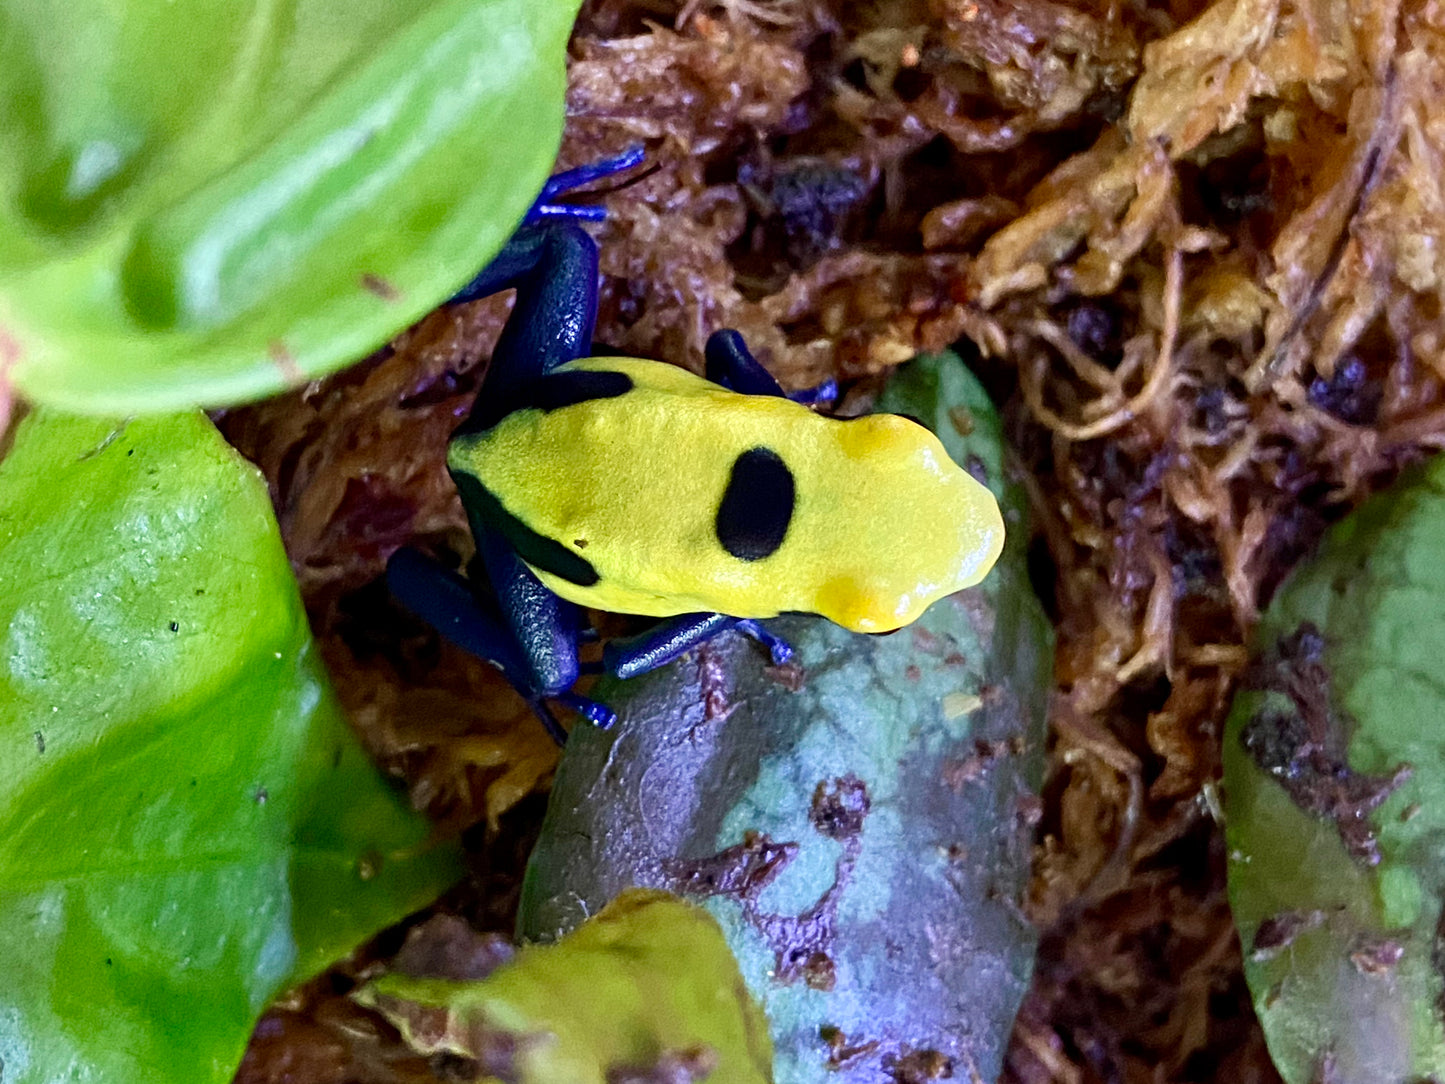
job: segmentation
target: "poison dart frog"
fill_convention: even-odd
[[[757,639],[780,665],[792,650],[757,621],[786,612],[814,613],[858,632],[883,633],[905,626],[941,597],[981,581],[1000,553],[1005,530],[991,492],[952,461],[935,435],[914,421],[886,413],[838,421],[787,397],[734,330],[719,331],[705,344],[705,378],[664,362],[591,354],[598,290],[598,249],[576,220],[602,218],[601,206],[553,202],[559,194],[638,164],[639,150],[553,177],[506,248],[452,300],[459,303],[515,287],[516,304],[493,355],[473,411],[450,441],[447,464],[461,496],[500,615],[481,600],[468,581],[410,548],[399,551],[388,564],[388,584],[402,603],[453,642],[500,667],[560,743],[566,735],[544,702],[556,699],[603,728],[616,721],[613,710],[571,691],[580,673],[589,668],[627,677],[654,669],[729,628]],[[666,619],[641,635],[605,644],[600,665],[579,665],[584,607]]]

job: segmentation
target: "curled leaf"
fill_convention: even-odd
[[[516,957],[475,982],[392,973],[357,993],[358,1000],[379,1010],[401,1030],[408,1043],[423,1053],[445,1053],[473,1060],[484,1074],[525,1084],[678,1084],[705,1080],[712,1084],[767,1084],[772,1081],[766,1020],[748,994],[717,923],[702,910],[659,891],[627,891],[554,946],[523,948]]]
[[[572,0],[440,0],[172,5],[161,0],[83,1],[61,23],[43,1],[7,0],[0,13],[0,178],[0,357],[15,385],[36,401],[88,412],[136,412],[233,403],[304,383],[364,355],[444,299],[499,250],[539,191],[561,140],[566,42],[578,5]]]

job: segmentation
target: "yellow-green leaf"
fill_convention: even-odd
[[[771,1048],[765,1019],[750,997],[716,922],[705,912],[664,892],[634,890],[623,894],[557,945],[524,947],[515,959],[476,983],[390,974],[358,993],[359,1000],[382,1011],[418,1050],[427,1053],[442,1051],[480,1060],[489,1072],[525,1084],[607,1084],[634,1072],[639,1079],[705,1079],[711,1084],[764,1084],[771,1081]]]
[[[88,413],[129,413],[223,404],[259,397],[334,370],[371,350],[447,297],[498,252],[538,193],[561,142],[566,45],[579,0],[76,0],[59,9],[47,0],[0,0],[0,250],[0,371],[33,400]]]

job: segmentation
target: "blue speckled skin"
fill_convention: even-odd
[[[399,550],[388,563],[387,582],[395,597],[455,645],[496,665],[531,705],[554,739],[564,743],[566,734],[544,701],[555,698],[603,729],[616,722],[613,710],[570,692],[581,670],[576,649],[586,630],[581,610],[543,585],[504,538],[468,509],[479,562],[494,590],[501,619],[479,600],[467,581],[415,550]],[[576,221],[604,218],[602,207],[552,202],[566,191],[638,165],[642,156],[639,149],[552,177],[521,227],[500,254],[451,300],[460,304],[515,287],[517,302],[495,350],[473,413],[461,429],[491,425],[486,411],[517,396],[521,388],[567,362],[590,355],[597,309],[598,255],[595,243]],[[645,673],[730,628],[762,641],[778,665],[792,656],[791,648],[753,621],[710,613],[681,615],[661,622],[643,634],[607,644],[601,669],[624,678]],[[718,331],[706,346],[707,377],[742,394],[783,396],[783,390],[750,354],[739,333]],[[817,399],[837,394],[831,383],[812,393]]]

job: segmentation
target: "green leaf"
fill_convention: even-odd
[[[325,680],[261,479],[198,414],[116,423],[40,412],[22,422],[0,471],[0,627],[6,630],[0,686],[0,1052],[5,1084],[96,1081],[198,1084],[229,1081],[256,1017],[275,993],[431,899],[458,875],[455,850],[429,842],[428,829],[381,779],[352,735]]]
[[[390,974],[355,996],[384,1013],[415,1048],[426,1054],[444,1051],[482,1061],[490,1074],[524,1084],[605,1084],[618,1080],[706,1080],[711,1084],[768,1084],[771,1056],[765,1019],[748,994],[716,922],[705,912],[664,893],[636,890],[623,894],[555,946],[530,947],[480,981],[468,982]]]
[[[885,1079],[996,1079],[1018,1006],[1029,984],[1037,935],[1018,915],[1032,856],[1031,826],[1019,813],[1041,785],[1052,656],[1052,630],[1030,588],[1024,559],[1028,534],[1025,496],[1007,480],[1000,423],[983,390],[955,355],[912,362],[894,377],[881,407],[915,415],[934,427],[953,458],[984,473],[1000,501],[1011,538],[996,568],[979,586],[935,603],[915,625],[883,638],[853,634],[819,618],[793,617],[768,624],[793,644],[799,666],[774,670],[756,645],[735,635],[721,638],[667,667],[627,682],[599,684],[597,694],[621,713],[612,732],[578,726],[567,745],[524,888],[519,927],[524,938],[556,938],[628,885],[647,885],[698,898],[721,924],[750,988],[768,1013],[775,1050],[774,1076],[791,1084],[866,1084]]]
[[[33,400],[89,413],[127,413],[230,403],[274,393],[359,358],[448,296],[499,251],[540,189],[559,147],[563,111],[565,47],[579,0],[77,0],[60,20],[48,0],[0,0],[0,294],[0,367]]]
[[[1276,1064],[1289,1084],[1402,1082],[1445,1077],[1445,987],[1440,972],[1445,963],[1445,678],[1445,458],[1437,460],[1366,503],[1329,532],[1318,553],[1287,580],[1260,625],[1253,671],[1234,703],[1225,736],[1224,756],[1230,896],[1245,955],[1246,974]]]

